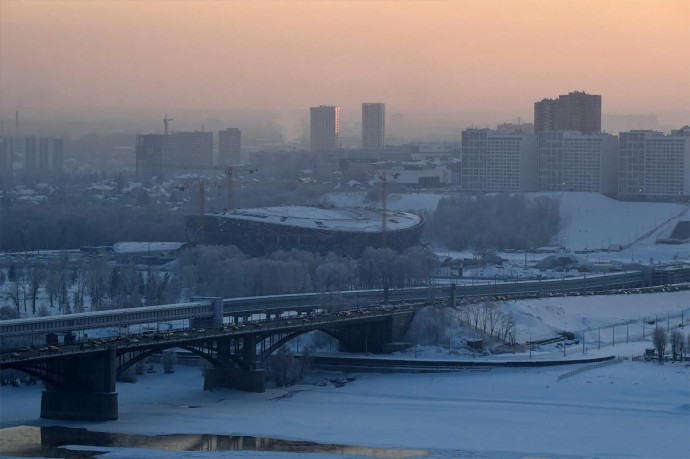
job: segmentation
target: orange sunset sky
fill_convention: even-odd
[[[690,112],[690,0],[481,0],[353,1],[134,1],[0,0],[0,112],[9,120],[16,109],[27,107],[118,108],[135,107],[245,108],[291,110],[322,104],[356,107],[364,101],[385,102],[389,110],[426,112],[491,111],[531,120],[534,101],[576,90],[602,95],[604,113]]]

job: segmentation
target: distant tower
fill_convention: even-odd
[[[160,181],[163,177],[163,169],[164,159],[169,139],[168,135],[154,134],[137,135],[135,151],[136,159],[136,172],[137,180],[142,181],[148,181],[156,178]]]
[[[381,103],[362,103],[362,149],[383,149],[385,145],[385,104]]]
[[[177,132],[168,136],[168,141],[166,145],[166,157],[164,161],[164,166],[173,168],[186,167],[209,167],[213,166],[213,132],[194,131],[192,132]]]
[[[310,107],[311,117],[311,151],[315,152],[322,151],[334,151],[338,149],[339,124],[340,108],[336,106],[326,106]]]
[[[558,99],[544,99],[534,104],[534,126],[535,132],[550,131],[575,131],[585,134],[591,134],[601,132],[601,96],[588,94],[576,91],[565,95],[560,95]]]
[[[241,131],[236,128],[228,128],[218,132],[218,166],[225,166],[241,163]]]

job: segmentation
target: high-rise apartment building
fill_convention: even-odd
[[[192,132],[177,132],[169,135],[168,151],[164,160],[164,165],[165,169],[170,169],[172,173],[178,173],[180,169],[213,167],[213,132],[195,131]]]
[[[236,128],[228,128],[218,132],[218,165],[223,166],[241,163],[241,131]]]
[[[367,150],[378,150],[385,148],[385,104],[381,103],[362,103],[362,149]]]
[[[149,134],[147,135],[136,135],[136,142],[135,150],[136,160],[136,172],[137,180],[142,181],[149,181],[156,178],[160,180],[163,178],[163,168],[169,137],[162,134]]]
[[[573,131],[546,131],[537,133],[538,165],[538,183],[539,191],[574,191],[597,192],[608,194],[615,194],[617,187],[617,160],[618,138],[607,134],[592,134],[588,135]]]
[[[311,107],[310,110],[311,151],[315,152],[324,151],[334,151],[338,149],[339,124],[340,108],[336,106],[326,106],[322,105],[317,107]]]
[[[155,178],[161,179],[167,175],[182,174],[187,171],[209,168],[213,167],[213,132],[208,132],[196,131],[192,132],[177,132],[169,135],[157,134],[137,135],[135,149],[137,174],[138,180],[151,180]]]
[[[534,135],[514,134],[506,134],[486,129],[467,129],[462,132],[461,167],[461,188],[466,191],[483,192],[508,192],[535,191],[537,187],[537,172],[536,139]]]
[[[687,197],[690,193],[690,127],[679,130],[674,130],[670,136],[654,131],[633,131],[620,133],[618,185],[618,193],[621,198],[628,199],[634,199],[643,197],[672,198]]]
[[[535,132],[552,131],[577,131],[585,134],[589,134],[601,132],[601,95],[590,95],[583,92],[572,92],[566,95],[562,95],[557,99],[544,99],[534,104],[534,126]]]

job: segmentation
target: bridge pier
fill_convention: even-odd
[[[241,368],[236,367],[234,362],[228,358],[224,358],[221,362],[222,366],[208,369],[204,373],[204,390],[212,390],[216,388],[226,388],[250,392],[265,393],[265,373],[263,368],[257,368],[256,355],[256,336],[252,334],[244,337],[242,350],[245,367]],[[222,339],[217,341],[217,348],[219,355],[229,356],[231,349],[231,342],[227,339]]]
[[[118,398],[115,390],[116,370],[116,358],[115,349],[110,349],[105,351],[56,360],[49,363],[48,373],[55,376],[47,384],[47,388],[42,392],[41,403],[41,418],[47,419],[85,421],[105,421],[118,419]]]
[[[414,311],[399,313],[376,322],[370,322],[363,324],[355,324],[344,327],[338,337],[343,349],[348,352],[369,353],[384,353],[384,347],[386,343],[398,342],[402,341],[414,316]]]

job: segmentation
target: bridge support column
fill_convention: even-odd
[[[403,313],[398,313],[386,319],[376,322],[372,322],[364,324],[355,324],[343,328],[340,334],[339,339],[344,350],[348,352],[359,352],[384,353],[385,345],[388,343],[399,342],[403,340],[410,324],[414,316],[414,311]]]
[[[226,388],[251,392],[256,392],[261,393],[265,392],[265,373],[263,369],[256,369],[256,335],[249,335],[243,338],[243,360],[247,368],[235,368],[233,361],[228,358],[219,357],[221,367],[207,369],[204,374],[204,390],[212,390],[216,388]],[[230,356],[231,343],[229,339],[220,339],[216,345],[219,356]]]
[[[254,368],[256,361],[256,347],[257,341],[255,335],[248,335],[243,338],[243,359],[249,368]]]
[[[41,405],[41,418],[48,419],[83,421],[102,421],[118,419],[118,397],[115,391],[116,361],[115,349],[110,349],[105,351],[68,359],[60,359],[51,364],[59,377],[56,385],[50,385],[42,392]]]

